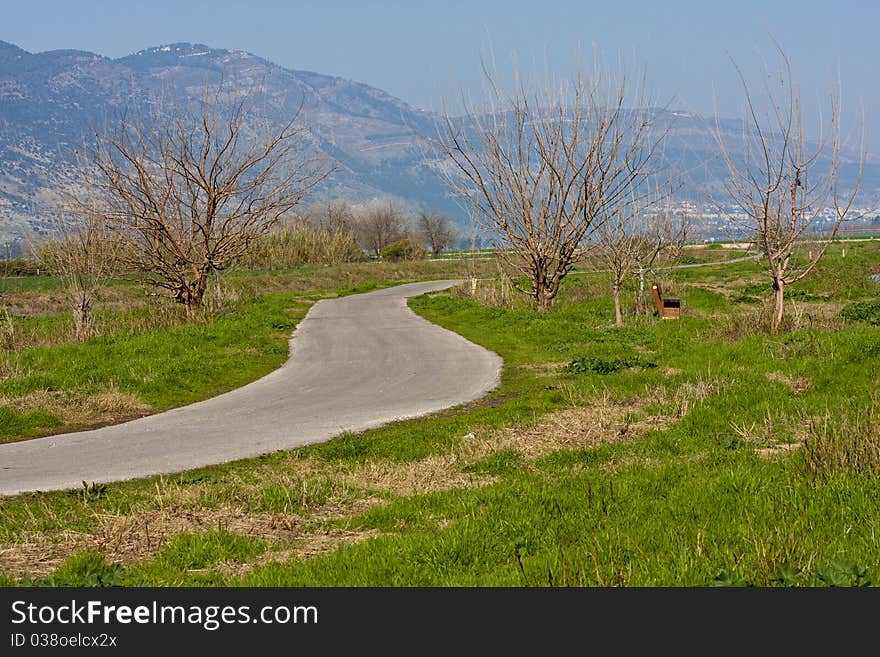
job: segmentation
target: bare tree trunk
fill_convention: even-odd
[[[636,312],[640,315],[646,314],[644,302],[645,272],[643,268],[638,269],[638,289],[636,299]]]
[[[553,299],[553,295],[548,291],[547,286],[537,282],[533,282],[536,286],[534,294],[537,304],[537,308],[540,313],[546,313],[549,309]]]
[[[202,305],[205,293],[207,288],[208,274],[199,271],[194,280],[189,281],[179,288],[177,293],[174,298],[180,303],[184,304],[186,308],[187,316],[191,317],[195,314],[195,310]]]
[[[774,291],[774,306],[770,329],[772,334],[777,334],[782,322],[784,307],[784,292],[785,282],[783,277],[774,278],[772,286]]]
[[[623,327],[623,322],[620,299],[620,282],[616,280],[613,286],[614,307],[615,309],[616,327]]]
[[[87,291],[80,292],[78,301],[73,311],[74,322],[75,326],[75,336],[78,341],[83,341],[88,339],[93,336],[94,330],[94,319],[91,310],[91,298]]]

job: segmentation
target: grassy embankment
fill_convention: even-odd
[[[20,496],[0,501],[0,564],[8,583],[170,585],[563,585],[860,584],[880,581],[880,443],[878,290],[866,275],[880,269],[878,243],[848,244],[845,259],[835,247],[813,277],[791,291],[790,326],[778,337],[761,332],[766,285],[757,263],[680,270],[663,277],[664,288],[683,297],[686,313],[680,321],[629,317],[625,329],[611,328],[612,310],[602,275],[574,276],[567,281],[558,306],[543,316],[516,302],[490,306],[451,292],[412,300],[416,312],[498,352],[506,360],[502,386],[481,403],[314,446],[174,476],[59,493]],[[689,252],[688,261],[720,258],[716,249]],[[500,291],[487,283],[477,295],[498,302]],[[248,305],[225,318],[250,316]]]

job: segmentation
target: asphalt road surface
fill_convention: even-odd
[[[369,293],[321,301],[313,306],[292,335],[290,358],[281,368],[246,386],[202,402],[109,427],[0,445],[0,495],[29,491],[80,488],[83,482],[109,482],[165,473],[171,473],[325,441],[345,431],[357,432],[399,419],[415,417],[477,399],[498,385],[502,364],[501,357],[415,315],[406,305],[406,297],[446,288],[456,281],[436,281],[403,285]]]

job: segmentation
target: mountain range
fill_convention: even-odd
[[[280,128],[299,107],[308,132],[308,148],[335,164],[336,170],[306,202],[319,202],[332,198],[346,198],[356,204],[378,196],[393,196],[411,208],[426,206],[445,212],[461,225],[468,222],[463,211],[437,172],[437,156],[430,146],[439,116],[412,106],[374,87],[332,76],[287,69],[247,52],[213,48],[200,44],[180,43],[154,47],[115,60],[86,51],[66,50],[32,53],[0,40],[0,245],[46,231],[60,189],[75,171],[77,150],[89,136],[124,114],[147,115],[164,106],[195,107],[207,89],[219,85],[238,96],[258,93],[261,118]],[[657,109],[655,118],[667,133],[665,155],[690,173],[681,194],[694,200],[703,189],[716,187],[723,170],[712,131],[716,121],[686,113]],[[872,196],[880,190],[880,164],[869,164],[861,188]],[[721,128],[734,141],[741,136],[739,122],[724,120]],[[854,167],[850,161],[844,173],[852,179]]]

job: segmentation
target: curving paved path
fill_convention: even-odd
[[[205,401],[121,424],[88,431],[53,436],[0,446],[0,495],[27,491],[78,488],[82,482],[107,482],[190,469],[328,440],[344,431],[360,431],[399,419],[415,417],[479,398],[499,384],[502,361],[497,355],[415,315],[406,305],[407,297],[447,288],[457,281],[438,281],[403,285],[359,295],[321,301],[314,305],[292,335],[290,358],[281,368],[246,386]]]

